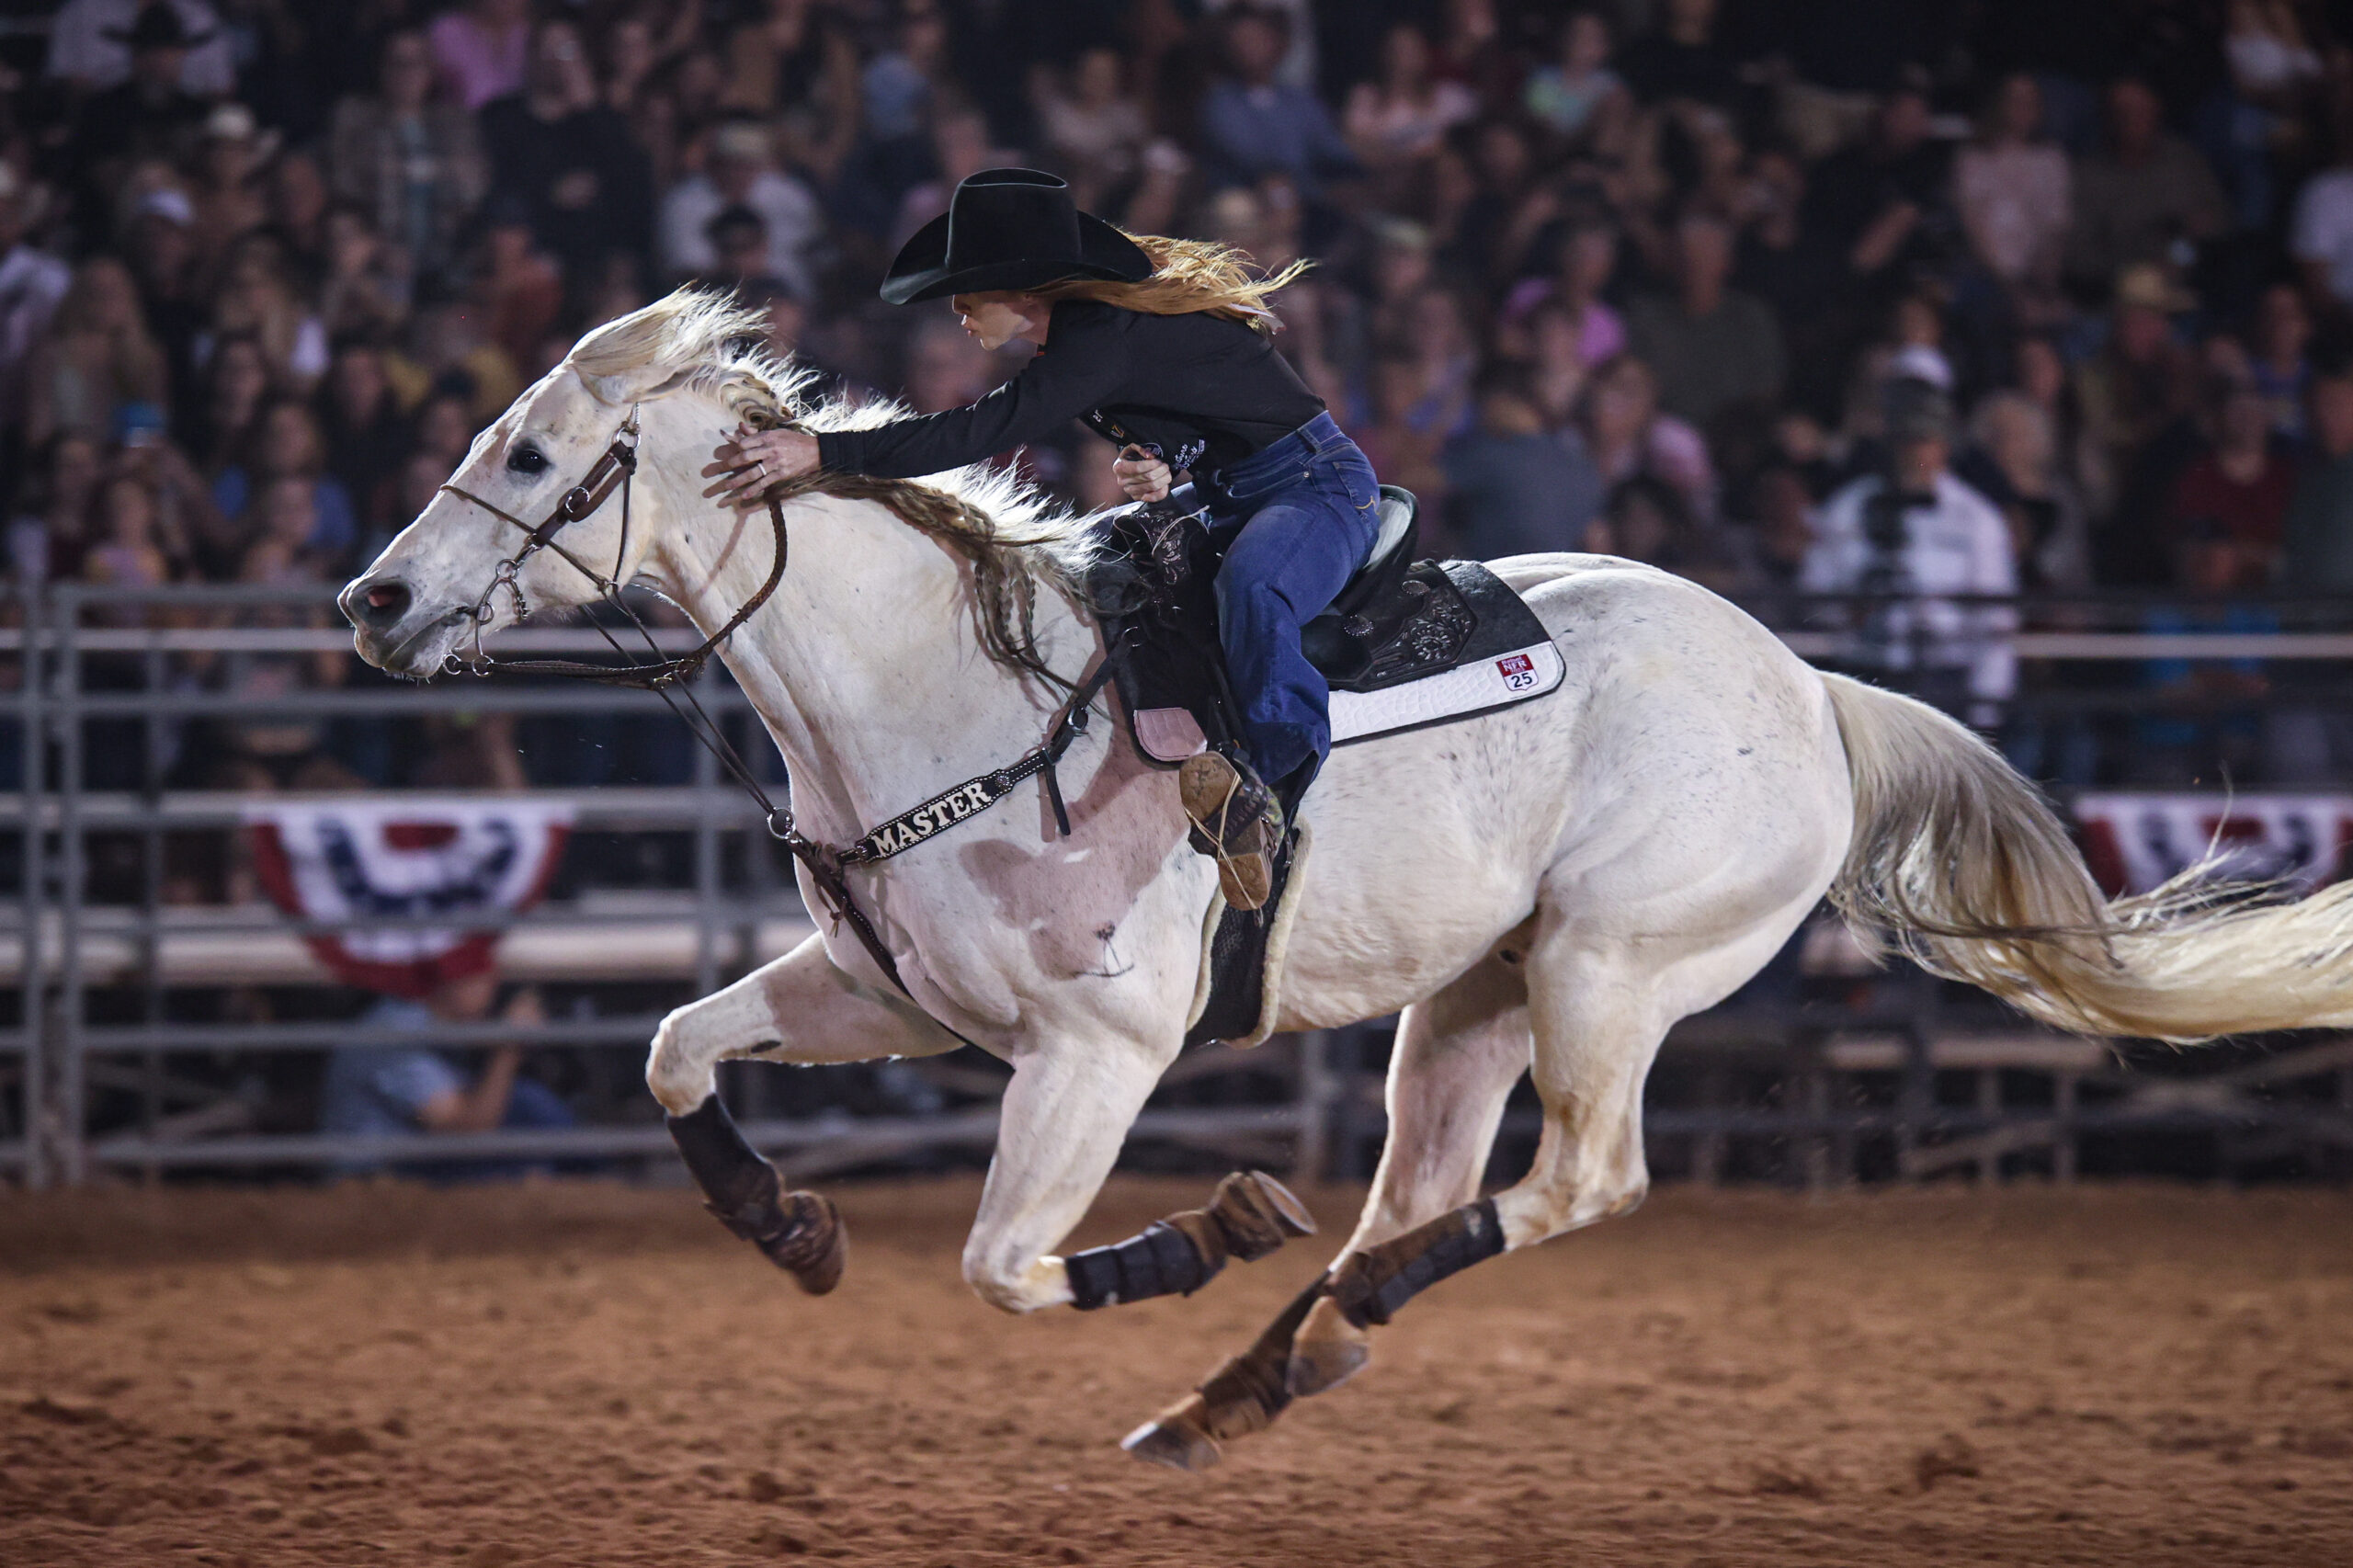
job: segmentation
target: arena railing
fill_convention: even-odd
[[[233,831],[246,800],[230,791],[167,787],[161,766],[172,730],[196,721],[261,717],[378,720],[483,711],[661,719],[659,700],[646,693],[503,679],[406,685],[352,665],[346,685],[256,697],[194,683],[195,667],[228,657],[348,653],[324,589],[179,586],[129,592],[68,584],[6,598],[0,667],[13,668],[22,786],[0,827],[19,851],[11,982],[18,1004],[0,1045],[0,1165],[35,1184],[82,1182],[99,1171],[308,1170],[369,1161],[665,1160],[667,1142],[645,1101],[635,1120],[567,1131],[354,1141],[251,1127],[220,1085],[175,1077],[176,1060],[245,1061],[369,1043],[519,1044],[640,1051],[660,1016],[637,1005],[531,1027],[489,1024],[361,1032],[344,1021],[191,1021],[177,1002],[200,987],[326,985],[301,936],[397,922],[300,923],[265,907],[172,907],[162,898],[165,844],[172,835]],[[1867,1006],[1748,1005],[1687,1023],[1671,1042],[1662,1070],[1689,1068],[1699,1103],[1654,1102],[1654,1139],[1693,1176],[1731,1175],[1739,1145],[1779,1141],[1808,1180],[1854,1170],[1858,1145],[1876,1139],[1904,1175],[1970,1164],[1985,1172],[2040,1150],[2061,1175],[2085,1129],[2196,1125],[2352,1147],[2353,1068],[2333,1109],[2234,1091],[2201,1105],[2130,1096],[2099,1062],[1997,1020],[1956,1028],[1933,986],[1882,984]],[[785,950],[812,929],[789,874],[767,852],[756,815],[699,749],[686,783],[533,790],[571,804],[583,829],[687,836],[688,885],[661,893],[596,893],[489,925],[508,926],[503,967],[513,978],[699,995]],[[2131,671],[2150,658],[2256,659],[2302,671],[2297,701],[2348,697],[2353,614],[2342,599],[2281,597],[2262,602],[2282,631],[2149,631],[2148,616],[2185,602],[2174,596],[2110,595],[2063,599],[1978,600],[2015,616],[2018,630],[2000,632],[2026,665],[2065,676],[2026,680],[2011,711],[2104,716],[2242,710],[2246,699],[2151,694]],[[1358,1029],[1285,1040],[1254,1052],[1208,1052],[1180,1067],[1137,1129],[1138,1138],[1360,1175],[1381,1130],[1377,1037]],[[985,1148],[994,1131],[992,1068],[949,1060],[920,1066],[965,1103],[930,1115],[757,1115],[757,1078],[747,1078],[754,1141],[810,1172]],[[1751,604],[1802,654],[1833,662],[1856,651],[1849,627],[1901,596],[1770,595]],[[142,735],[138,788],[89,789],[87,747],[130,724]],[[138,895],[115,902],[93,895],[92,842],[136,846]],[[586,629],[518,629],[501,637],[506,650],[593,654],[605,645]],[[2063,1106],[2006,1104],[2000,1080],[2040,1072]],[[745,716],[742,696],[715,666],[699,694],[715,715]],[[1749,1070],[1778,1076],[1779,1098],[1745,1104],[1721,1087]],[[1974,1074],[1975,1097],[1955,1106],[1938,1083]],[[94,1086],[108,1099],[113,1120],[94,1123]],[[1506,1133],[1532,1132],[1527,1111],[1514,1111]]]
[[[14,1100],[0,1100],[0,1164],[33,1185],[74,1184],[110,1171],[323,1169],[366,1164],[668,1160],[669,1142],[642,1085],[629,1098],[636,1120],[565,1130],[363,1140],[251,1128],[233,1093],[174,1074],[174,1062],[317,1055],[346,1046],[517,1044],[620,1051],[628,1082],[665,1009],[643,1010],[649,987],[670,1005],[706,994],[795,946],[814,929],[756,810],[699,747],[682,784],[553,788],[498,795],[569,805],[576,830],[686,837],[683,888],[586,890],[518,915],[298,921],[266,904],[174,906],[163,898],[166,840],[190,833],[233,835],[251,799],[232,790],[173,787],[163,769],[172,729],[199,721],[389,720],[489,711],[665,720],[661,699],[647,692],[512,678],[399,683],[351,662],[347,683],[257,696],[194,684],[191,668],[234,656],[349,654],[350,640],[324,588],[171,586],[131,592],[66,584],[10,601],[0,660],[23,672],[15,718],[39,764],[25,767],[14,801],[0,801],[0,831],[17,844],[23,871],[0,973],[23,1007],[0,1042],[0,1068],[14,1067]],[[194,990],[324,988],[334,983],[301,942],[307,935],[452,926],[502,929],[502,977],[637,994],[635,1006],[526,1027],[498,1021],[403,1030],[335,1021],[193,1021],[176,1004]],[[987,1147],[1002,1079],[985,1067],[945,1062],[914,1065],[966,1106],[925,1116],[760,1116],[760,1068],[739,1079],[747,1135],[794,1170],[814,1170]],[[1139,1138],[1279,1163],[1310,1118],[1282,1092],[1246,1103],[1154,1103],[1136,1128]],[[1310,1048],[1292,1041],[1256,1053],[1219,1053],[1170,1076],[1180,1089],[1231,1069],[1298,1081]],[[609,650],[590,629],[506,632],[500,651],[593,656]],[[135,892],[109,898],[93,884],[92,845],[135,846]],[[92,747],[125,744],[136,731],[137,788],[91,788]],[[721,722],[753,722],[741,694],[714,664],[697,696]],[[695,639],[681,630],[656,633],[666,651],[684,651]],[[386,798],[288,794],[306,803]],[[101,1096],[112,1103],[112,1124],[95,1120]]]

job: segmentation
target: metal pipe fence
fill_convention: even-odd
[[[180,905],[165,896],[167,840],[193,834],[229,838],[252,797],[170,777],[174,732],[209,721],[351,721],[378,725],[483,713],[663,723],[668,712],[651,693],[511,679],[399,684],[349,661],[349,634],[327,625],[250,624],[328,610],[324,591],[244,586],[100,591],[68,584],[6,601],[0,664],[19,673],[20,789],[0,805],[0,833],[17,841],[21,892],[0,958],[0,992],[13,984],[21,1010],[0,1041],[0,1073],[15,1063],[14,1108],[0,1107],[0,1165],[31,1186],[73,1185],[112,1172],[330,1170],[370,1164],[442,1169],[470,1162],[668,1164],[669,1140],[640,1086],[608,1121],[568,1129],[362,1138],[254,1128],[238,1111],[234,1085],[190,1081],[182,1063],[293,1060],[372,1046],[475,1047],[507,1043],[605,1053],[628,1085],[663,1012],[789,951],[813,931],[790,869],[769,850],[765,821],[699,747],[671,782],[500,791],[498,800],[570,806],[576,832],[684,841],[670,887],[587,887],[524,913],[297,919],[268,904]],[[333,982],[302,943],[305,937],[449,928],[500,930],[503,976],[625,996],[534,1026],[494,1021],[375,1028],[339,1017],[222,1021],[180,1007],[188,994],[236,988],[333,993]],[[987,1147],[1003,1072],[949,1062],[908,1065],[929,1110],[761,1114],[767,1080],[744,1073],[729,1092],[754,1142],[794,1170],[840,1168]],[[1315,1113],[1282,1092],[1313,1049],[1292,1043],[1204,1062],[1279,1084],[1243,1103],[1154,1103],[1136,1126],[1136,1140],[1278,1163]],[[305,659],[342,655],[346,683],[255,694],[188,678],[225,658]],[[594,631],[519,629],[501,640],[511,650],[592,656],[608,649]],[[752,722],[743,694],[713,665],[696,696],[722,722]],[[135,846],[133,887],[95,885],[92,846]],[[373,790],[302,793],[308,804],[382,801]],[[1221,1075],[1196,1069],[1169,1075],[1179,1094]],[[667,652],[696,641],[675,629],[655,633]],[[97,766],[140,776],[96,787]]]
[[[647,693],[510,679],[404,685],[358,665],[321,589],[175,586],[133,592],[66,584],[0,597],[0,671],[13,670],[17,792],[0,802],[0,840],[17,850],[13,940],[0,943],[0,1166],[31,1186],[71,1185],[108,1173],[325,1171],[365,1164],[667,1162],[667,1142],[632,1061],[667,1006],[710,991],[787,950],[814,929],[759,817],[700,748],[678,747],[664,782],[543,786],[503,799],[568,804],[579,831],[668,857],[666,886],[598,886],[593,873],[529,914],[466,915],[467,927],[501,930],[506,976],[573,990],[574,1010],[542,1023],[366,1027],[322,1007],[335,994],[303,937],[447,926],[446,917],[296,920],[264,903],[187,903],[172,890],[175,845],[231,836],[251,797],[175,771],[205,725],[241,722],[386,728],[497,712],[551,725],[666,723],[659,699]],[[2341,1042],[2305,1043],[2264,1073],[2234,1062],[2200,1096],[2119,1068],[2106,1048],[2035,1035],[1913,974],[1838,982],[1802,1003],[1747,999],[1677,1028],[1655,1077],[1649,1127],[1660,1165],[1706,1181],[1757,1173],[1812,1182],[2033,1167],[2072,1176],[2086,1141],[2193,1129],[2248,1150],[2301,1149],[2327,1169],[2353,1168],[2353,1061]],[[2296,701],[2353,700],[2353,605],[2286,597],[2271,604],[2279,631],[2149,631],[2150,595],[2002,602],[2018,626],[2003,635],[2031,673],[2011,710],[2133,722],[2137,715],[2244,713],[2245,695],[2152,696],[2134,668],[2147,660],[2254,661],[2291,673]],[[607,1119],[569,1130],[343,1139],[268,1119],[241,1083],[338,1050],[395,1044],[461,1049],[512,1042],[603,1062]],[[1380,1026],[1281,1040],[1253,1052],[1212,1051],[1181,1063],[1135,1131],[1136,1143],[1360,1176],[1384,1127],[1378,1089],[1385,1037]],[[970,1155],[992,1139],[1002,1068],[949,1058],[909,1065],[898,1101],[812,1111],[775,1103],[776,1075],[736,1074],[729,1087],[753,1140],[797,1173]],[[1834,662],[1855,655],[1851,627],[1886,598],[1782,595],[1755,606],[1802,655]],[[335,661],[339,677],[257,692],[222,676],[236,661]],[[607,645],[590,630],[517,629],[500,640],[511,650],[594,655]],[[740,692],[714,665],[696,694],[722,723],[757,725]],[[286,1017],[223,1014],[222,996],[304,997]],[[1505,1145],[1534,1137],[1534,1110],[1521,1104],[1505,1118]],[[656,634],[668,652],[697,641],[682,628]],[[303,801],[381,800],[378,788]]]

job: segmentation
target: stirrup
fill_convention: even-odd
[[[1281,804],[1248,766],[1211,750],[1188,758],[1179,769],[1180,801],[1192,825],[1189,836],[1193,848],[1218,860],[1221,889],[1229,906],[1252,911],[1262,908],[1271,894],[1277,853],[1286,835]]]

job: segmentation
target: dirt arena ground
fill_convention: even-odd
[[[693,1564],[814,1560],[861,1564],[1636,1564],[1931,1563],[2336,1564],[2353,1561],[2353,1196],[2158,1187],[1904,1192],[1822,1199],[1665,1190],[1641,1213],[1449,1282],[1381,1333],[1374,1367],[1197,1478],[1136,1465],[1117,1437],[1251,1335],[1317,1266],[1313,1244],[1225,1275],[1197,1299],[1017,1322],[980,1306],[955,1265],[975,1183],[845,1188],[854,1240],[848,1278],[832,1298],[810,1301],[701,1214],[687,1193],[572,1185],[449,1192],[382,1185],[319,1191],[0,1196],[0,1562],[8,1564]],[[1199,1198],[1206,1185],[1128,1182],[1108,1196],[1084,1239],[1104,1239]],[[1312,1195],[1329,1232],[1343,1227],[1355,1194]]]

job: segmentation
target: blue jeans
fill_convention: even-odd
[[[1222,642],[1254,767],[1267,784],[1276,785],[1311,763],[1319,766],[1329,751],[1328,686],[1301,651],[1301,629],[1336,598],[1370,555],[1379,528],[1377,479],[1367,457],[1327,415],[1322,415],[1257,454],[1221,471],[1197,488],[1209,503],[1209,531],[1225,549],[1216,585]]]

